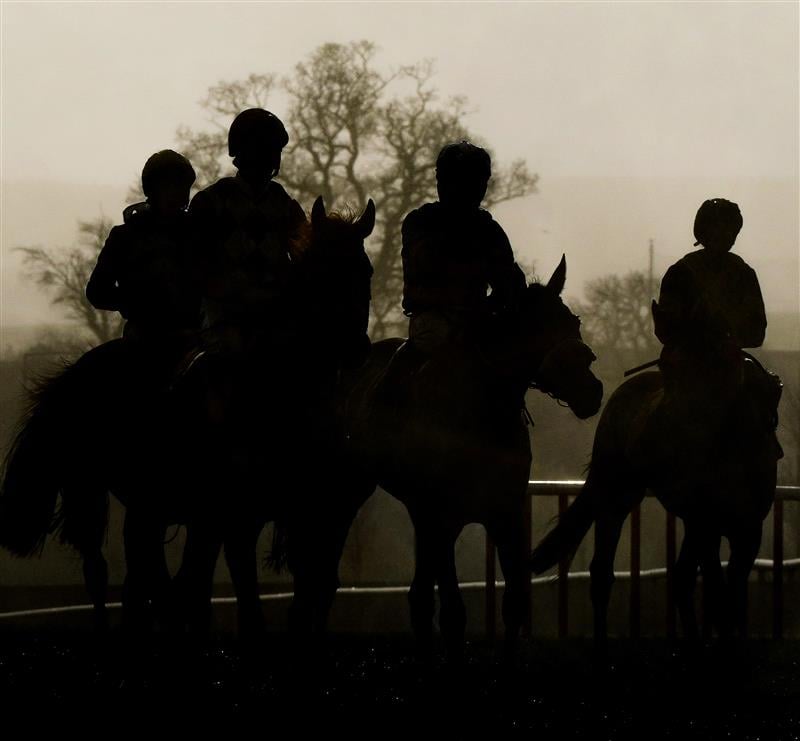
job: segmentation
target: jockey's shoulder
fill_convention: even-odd
[[[441,205],[437,202],[433,202],[424,204],[418,208],[411,211],[407,214],[404,220],[404,224],[411,224],[422,223],[434,219],[439,218],[441,214]]]
[[[717,270],[740,273],[749,272],[755,272],[742,257],[730,251],[722,253],[713,253],[709,250],[705,249],[700,249],[689,253],[682,258],[674,267],[683,267],[691,270],[706,269],[711,268]]]
[[[130,225],[135,227],[145,225],[151,220],[152,215],[150,205],[146,202],[139,202],[127,206],[123,211],[123,218],[124,226]]]
[[[448,221],[453,218],[453,213],[437,201],[424,204],[418,208],[409,212],[404,220],[404,225],[417,226],[431,225]],[[481,208],[468,213],[466,217],[461,213],[457,213],[458,219],[466,219],[474,226],[499,229],[499,225],[493,218],[490,212]]]

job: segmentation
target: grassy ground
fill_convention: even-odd
[[[611,642],[609,667],[601,671],[593,662],[589,641],[539,641],[522,644],[517,667],[510,670],[497,660],[492,646],[472,642],[462,666],[452,666],[438,658],[427,664],[416,660],[410,640],[396,637],[332,636],[324,662],[304,663],[282,634],[270,634],[261,646],[245,648],[226,635],[218,635],[201,648],[153,640],[131,647],[114,634],[101,644],[81,633],[37,633],[17,629],[0,632],[0,705],[5,724],[12,718],[37,726],[48,720],[78,731],[101,721],[108,730],[123,725],[165,729],[165,725],[193,726],[240,720],[255,723],[266,732],[314,733],[380,736],[393,732],[440,735],[445,738],[504,737],[522,731],[540,738],[800,739],[800,644],[785,641],[703,646],[697,651],[663,641]]]

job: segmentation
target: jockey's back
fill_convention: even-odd
[[[510,243],[505,233],[489,212],[480,208],[491,176],[491,161],[487,151],[465,141],[444,146],[437,159],[436,172],[439,201],[426,204],[407,215],[402,227],[402,255],[404,278],[403,310],[410,318],[410,344],[425,352],[431,352],[462,335],[478,315],[486,312],[491,305],[500,310],[514,303],[527,286],[524,274],[516,263]],[[487,303],[487,292],[490,288],[491,296]]]
[[[124,223],[111,230],[86,287],[87,300],[97,308],[120,312],[126,321],[124,337],[151,344],[170,345],[180,344],[180,338],[198,329],[200,304],[198,261],[185,208],[194,172],[187,160],[169,149],[150,157],[143,172],[143,182],[148,201],[127,207],[123,213]]]
[[[487,289],[491,288],[495,301],[503,305],[514,291],[525,285],[524,275],[516,264],[508,237],[488,211],[480,209],[465,213],[454,211],[437,202],[427,204],[408,214],[402,226],[404,282],[403,308],[408,314],[451,309],[481,311],[486,303]]]
[[[263,311],[273,301],[284,295],[289,284],[291,269],[291,245],[305,221],[305,214],[297,202],[277,183],[270,181],[261,189],[256,189],[239,175],[222,179],[197,194],[192,201],[190,211],[194,227],[201,238],[206,274],[206,307],[212,324],[218,319],[240,318]]]
[[[731,253],[702,249],[687,254],[667,271],[662,281],[655,330],[659,339],[664,345],[673,344],[685,345],[699,350],[715,348],[726,341],[741,349],[759,347],[763,342],[767,324],[764,303],[755,271],[739,256]]]
[[[281,154],[288,141],[288,135],[281,121],[273,114],[262,108],[243,110],[232,122],[228,135],[228,149],[238,173],[234,177],[224,177],[196,195],[189,208],[194,228],[200,236],[204,265],[205,280],[203,308],[206,346],[222,352],[249,350],[264,344],[261,340],[271,336],[287,321],[286,302],[290,289],[293,244],[306,220],[303,210],[274,179],[280,170]]]

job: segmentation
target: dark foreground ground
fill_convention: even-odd
[[[705,645],[697,653],[664,641],[612,642],[608,670],[600,671],[592,664],[590,643],[576,640],[523,642],[517,669],[503,667],[487,644],[471,643],[462,666],[450,666],[439,658],[426,665],[414,658],[413,646],[406,638],[332,636],[324,663],[304,665],[283,634],[270,634],[259,648],[244,648],[227,635],[214,636],[205,646],[176,646],[173,642],[149,641],[128,649],[117,632],[100,644],[82,633],[37,632],[18,628],[0,631],[0,713],[5,729],[12,720],[23,722],[34,739],[51,723],[68,732],[150,730],[157,739],[170,727],[204,731],[204,739],[219,722],[232,729],[241,721],[256,725],[259,735],[303,738],[376,737],[416,734],[423,738],[502,737],[524,733],[531,738],[800,739],[800,644],[793,642],[754,642],[729,646]]]

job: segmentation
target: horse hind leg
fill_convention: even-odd
[[[727,572],[731,616],[734,627],[739,636],[743,638],[747,637],[747,602],[748,580],[760,547],[762,535],[761,523],[756,527],[751,528],[730,537],[730,557]]]
[[[93,609],[93,621],[95,634],[102,635],[107,633],[109,625],[107,602],[108,598],[108,565],[103,553],[108,511],[108,495],[104,489],[70,485],[62,493],[62,515],[63,519],[62,540],[76,548],[81,557],[84,581]]]
[[[612,587],[615,581],[614,570],[614,561],[623,525],[628,514],[641,501],[644,491],[631,495],[626,502],[628,506],[624,508],[616,508],[610,512],[599,512],[595,519],[595,542],[593,559],[590,565],[590,591],[593,608],[594,638],[594,647],[597,659],[604,664],[608,655],[608,620],[607,616]]]

